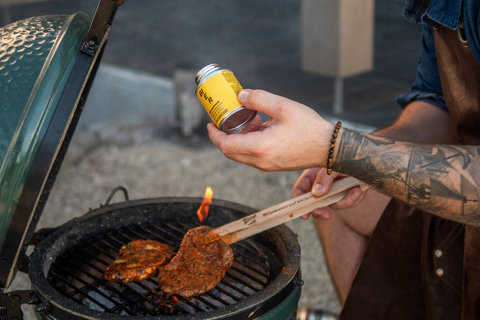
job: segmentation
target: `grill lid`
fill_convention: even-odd
[[[100,59],[101,53],[109,33],[109,23],[115,11],[113,0],[101,0],[91,24],[88,16],[82,12],[70,16],[62,15],[35,17],[15,22],[0,29],[0,229],[0,290],[9,286],[20,264],[54,182],[82,109]]]

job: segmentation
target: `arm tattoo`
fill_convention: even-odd
[[[344,129],[339,144],[333,168],[336,171],[356,177],[369,184],[388,195],[403,201],[418,208],[448,219],[480,226],[480,208],[479,204],[480,194],[480,146],[446,145],[427,145],[396,141],[367,134]]]

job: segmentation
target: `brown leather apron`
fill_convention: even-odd
[[[393,199],[385,210],[370,241],[341,315],[342,320],[382,319],[395,320],[480,319],[480,229],[473,226],[467,226],[417,210]],[[443,93],[450,113],[465,144],[480,145],[480,66],[467,46],[461,41],[457,32],[444,28],[435,31],[435,46]]]

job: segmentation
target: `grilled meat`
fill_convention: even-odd
[[[127,283],[125,282],[140,281],[155,276],[159,267],[167,263],[173,256],[168,246],[159,242],[151,240],[135,240],[124,246],[120,249],[118,257],[105,271],[104,276],[106,280]]]
[[[171,294],[176,294],[185,297],[192,297],[208,291],[215,287],[225,275],[227,269],[230,268],[233,262],[233,250],[222,240],[217,241],[206,245],[197,247],[193,245],[192,238],[197,235],[207,232],[212,228],[205,226],[202,226],[189,230],[182,241],[181,246],[176,256],[167,264],[159,268],[159,272],[158,276],[160,288],[165,292]]]

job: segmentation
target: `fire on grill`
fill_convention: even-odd
[[[151,240],[135,240],[121,247],[118,258],[105,270],[105,280],[123,282],[140,281],[158,275],[160,289],[169,294],[176,294],[186,298],[198,295],[214,288],[224,276],[227,270],[233,264],[233,251],[222,239],[202,246],[194,246],[192,241],[193,237],[207,232],[212,229],[207,226],[200,226],[188,231],[180,245],[180,249],[175,256],[170,252],[170,248],[163,243]],[[213,192],[208,186],[201,206],[196,212],[201,223],[207,218],[209,207],[212,201]]]

